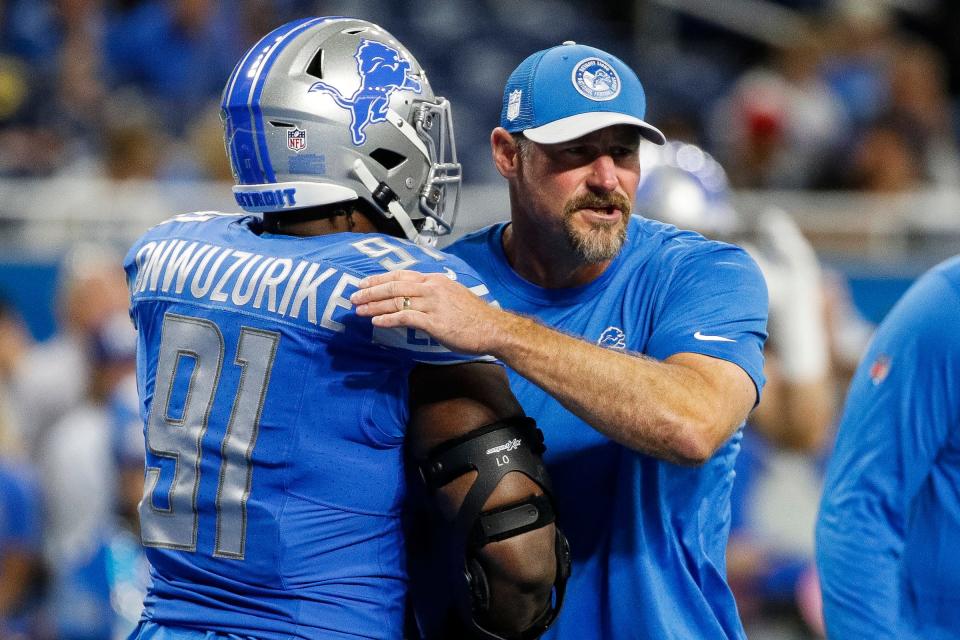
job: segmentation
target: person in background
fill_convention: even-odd
[[[30,455],[42,463],[37,457],[49,430],[60,418],[82,401],[86,394],[90,368],[89,351],[94,333],[110,318],[125,311],[127,302],[123,272],[117,264],[118,258],[109,247],[89,244],[76,245],[64,259],[60,270],[56,306],[58,325],[57,332],[50,338],[33,346],[26,355],[11,384],[14,401],[20,408],[24,443]]]
[[[42,500],[38,477],[35,469],[18,451],[15,435],[0,418],[0,637],[7,639],[31,638],[41,631],[41,584],[44,573],[42,549]]]
[[[136,406],[135,363],[137,337],[126,314],[118,314],[104,322],[91,336],[89,380],[84,399],[63,416],[47,433],[41,451],[46,511],[45,551],[51,574],[51,612],[58,636],[64,640],[111,639],[116,616],[111,607],[109,541],[117,527],[120,475],[116,441],[120,432],[124,407]],[[142,487],[143,464],[141,459],[138,484]]]
[[[956,637],[960,624],[960,556],[956,542],[960,537],[960,383],[960,340],[957,335],[957,319],[960,315],[960,257],[953,257],[934,268],[917,280],[882,321],[852,380],[827,474],[816,529],[816,553],[823,594],[823,609],[828,637],[910,640],[944,640]]]
[[[32,638],[41,632],[40,619],[40,587],[43,575],[42,536],[42,500],[38,476],[23,447],[15,421],[18,411],[10,403],[10,396],[4,393],[5,383],[19,366],[30,345],[29,336],[21,318],[10,303],[0,299],[0,638],[13,640]]]
[[[648,148],[641,158],[643,173],[637,195],[637,212],[717,240],[738,243],[759,263],[769,290],[769,336],[764,349],[764,373],[767,380],[762,399],[747,421],[733,489],[731,534],[727,550],[728,576],[737,599],[738,608],[750,638],[804,638],[823,625],[809,603],[819,601],[813,567],[813,526],[822,483],[820,459],[834,420],[834,379],[827,319],[824,306],[825,283],[818,258],[790,215],[780,209],[768,209],[751,216],[735,209],[724,169],[710,154],[689,143],[673,142],[661,148]]]
[[[0,419],[4,424],[6,430],[14,434],[18,441],[17,446],[22,446],[21,438],[24,430],[21,421],[21,409],[17,404],[17,399],[13,387],[21,369],[24,365],[28,354],[34,345],[32,336],[22,317],[11,301],[0,293]]]

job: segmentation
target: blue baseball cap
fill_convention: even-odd
[[[550,144],[568,141],[609,126],[624,124],[637,126],[645,139],[661,145],[667,140],[661,131],[644,121],[646,102],[645,92],[635,73],[617,57],[596,48],[567,41],[562,44],[530,55],[511,73],[504,90],[500,126],[512,133],[522,132],[526,138],[538,143]]]

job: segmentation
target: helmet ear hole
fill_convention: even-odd
[[[385,148],[378,148],[369,154],[371,158],[389,171],[405,162],[407,158],[401,154]]]
[[[305,73],[318,79],[323,79],[323,65],[324,51],[321,47],[312,58],[305,71]]]

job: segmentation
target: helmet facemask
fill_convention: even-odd
[[[422,190],[419,204],[421,210],[427,217],[421,232],[428,240],[430,244],[435,244],[439,236],[451,233],[458,213],[460,192],[462,181],[461,166],[457,160],[452,115],[449,101],[439,97],[437,103],[423,103],[416,112],[415,123],[417,131],[421,138],[426,140],[431,164],[430,172]],[[451,195],[453,200],[449,215],[445,217],[445,213],[448,209],[448,199]],[[453,189],[452,194],[448,194],[448,189]]]

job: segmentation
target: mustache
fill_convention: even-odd
[[[592,208],[596,209],[609,208],[619,209],[626,216],[630,215],[631,208],[631,204],[627,197],[617,192],[612,192],[607,194],[601,195],[589,193],[578,196],[569,201],[565,206],[564,213],[567,216],[571,215],[576,211],[580,209]]]

